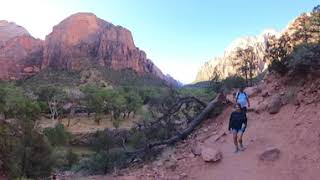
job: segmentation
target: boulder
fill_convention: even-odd
[[[268,102],[264,101],[259,104],[255,106],[254,111],[255,112],[259,114],[260,113],[264,111],[268,108]]]
[[[261,96],[265,98],[270,96],[269,92],[265,90],[263,91],[262,92]]]
[[[173,160],[169,160],[171,161],[165,161],[164,165],[166,169],[168,169],[174,171],[177,167],[178,166],[177,161]]]
[[[261,93],[261,89],[256,86],[252,86],[254,87],[249,87],[245,89],[245,91],[249,97],[251,97],[255,96],[259,93]]]
[[[200,156],[201,154],[202,147],[200,143],[195,143],[191,148],[191,152],[196,156]]]
[[[277,148],[269,148],[267,149],[259,155],[259,159],[262,161],[274,161],[279,159],[280,157],[280,150]]]
[[[221,160],[222,158],[222,152],[218,150],[212,148],[206,147],[202,147],[201,151],[201,155],[202,159],[206,162],[217,162]]]
[[[280,95],[273,95],[275,96],[271,97],[271,100],[269,104],[268,105],[268,112],[271,114],[275,114],[279,112],[281,108],[282,104],[281,97]]]

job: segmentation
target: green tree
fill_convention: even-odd
[[[134,116],[138,110],[142,107],[143,103],[143,101],[141,97],[137,91],[131,90],[125,93],[126,105],[127,117],[129,117],[132,112],[133,114]]]
[[[70,133],[67,132],[63,124],[58,124],[53,128],[45,128],[43,131],[44,134],[47,138],[53,147],[54,146],[64,146],[69,144],[70,136],[71,136]]]
[[[3,125],[1,129],[0,144],[1,148],[0,151],[3,156],[0,156],[5,164],[4,165],[10,177],[14,178],[19,177],[35,178],[36,177],[46,177],[50,175],[52,168],[53,160],[51,157],[51,147],[42,134],[36,131],[34,127],[36,122],[39,118],[40,108],[38,104],[32,100],[29,99],[24,95],[22,90],[13,86],[5,86],[0,88],[1,95],[1,99],[6,107],[1,108],[1,113],[6,114],[6,116],[14,119]]]
[[[310,22],[310,30],[315,43],[320,43],[320,5],[319,5],[315,7],[314,7],[311,13]]]
[[[242,73],[239,75],[241,75],[245,78],[247,86],[249,85],[249,81],[250,81],[250,85],[253,85],[253,79],[255,75],[255,72],[257,68],[257,58],[258,58],[252,46],[249,46],[249,47],[242,49],[237,49],[236,54],[237,61],[236,61],[234,65],[238,68],[238,71]]]
[[[83,94],[84,92],[85,98],[86,106],[91,109],[95,112],[95,114],[94,118],[97,124],[100,124],[101,117],[103,113],[103,112],[106,108],[107,102],[106,102],[109,97],[110,97],[110,93],[109,90],[101,88],[97,86],[93,85],[86,85],[82,90]]]
[[[53,86],[49,85],[51,86],[40,86],[35,92],[38,97],[38,101],[42,102],[46,102],[48,109],[50,113],[51,119],[54,120],[58,119],[58,118],[62,111],[62,108],[66,99],[66,94],[61,88]]]

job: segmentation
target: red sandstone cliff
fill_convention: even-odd
[[[160,70],[146,57],[146,53],[138,49],[135,45],[130,31],[120,26],[116,26],[103,20],[98,18],[93,13],[77,13],[67,18],[53,28],[53,31],[46,38],[45,42],[43,68],[49,67],[56,69],[81,70],[85,69],[89,67],[98,65],[117,70],[130,68],[139,73],[150,73],[164,79],[164,76]]]
[[[146,57],[146,53],[135,46],[132,36],[130,31],[120,26],[116,26],[97,17],[91,13],[78,13],[68,17],[54,27],[52,32],[46,36],[45,41],[35,39],[22,27],[6,21],[0,21],[0,80],[13,80],[20,79],[38,72],[42,69],[49,68],[59,70],[83,70],[91,67],[100,66],[114,70],[131,69],[140,74],[151,74],[156,76],[170,84],[179,84],[174,80],[164,75],[158,67],[153,64],[153,62]]]
[[[24,28],[13,23],[5,21],[0,21],[0,80],[13,80],[20,79],[27,76],[31,75],[39,71],[42,63],[43,43],[41,40],[33,38]]]

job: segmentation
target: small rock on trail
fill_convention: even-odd
[[[281,108],[282,104],[281,97],[278,95],[274,95],[276,96],[273,96],[269,105],[268,106],[268,112],[271,114],[275,114],[279,112]]]
[[[274,161],[280,158],[280,150],[277,148],[269,148],[266,150],[261,154],[260,153],[259,159],[263,161]]]
[[[196,156],[200,156],[201,155],[202,145],[199,143],[195,143],[191,148],[191,152]]]
[[[202,159],[206,162],[217,162],[222,159],[222,152],[218,150],[212,148],[206,147],[202,147],[201,150],[201,155]]]

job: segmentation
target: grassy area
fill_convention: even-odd
[[[78,155],[80,157],[87,157],[94,153],[94,152],[91,147],[85,146],[71,146],[72,151]]]
[[[196,87],[192,87],[188,86],[190,87],[183,87],[179,89],[178,90],[179,94],[181,94],[183,96],[193,96],[198,98],[204,101],[208,101],[207,102],[215,98],[217,92],[211,91],[207,88]]]

